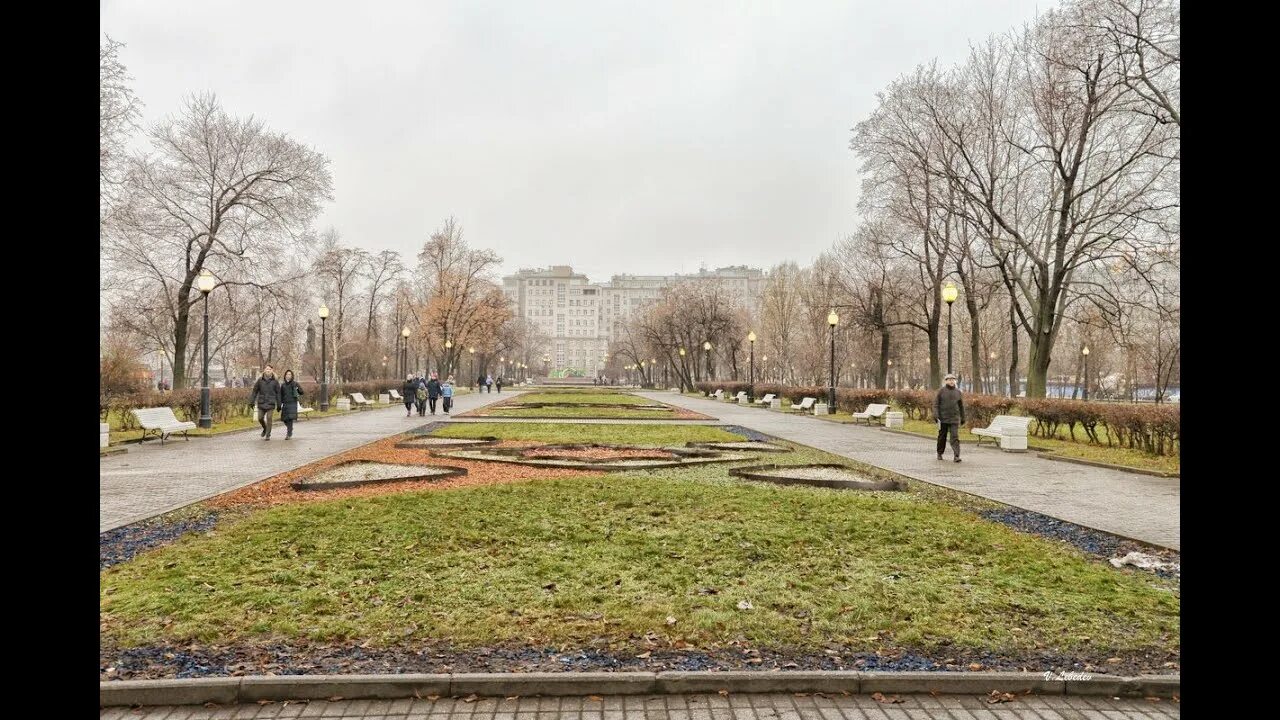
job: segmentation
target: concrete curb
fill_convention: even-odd
[[[1083,674],[1079,677],[1027,672],[956,672],[756,671],[692,672],[655,672],[511,673],[277,676],[111,681],[100,681],[100,706],[231,704],[264,701],[342,699],[390,699],[435,696],[558,696],[684,694],[721,692],[738,693],[928,693],[986,695],[994,691],[1048,695],[1094,695],[1168,698],[1180,694],[1180,675],[1126,677]]]

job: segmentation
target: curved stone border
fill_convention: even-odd
[[[407,476],[372,480],[345,481],[318,483],[309,483],[305,481],[296,481],[289,484],[292,489],[300,491],[320,490],[364,486],[398,482],[438,480],[467,474],[466,468],[449,466],[433,465],[427,466],[364,460],[354,460],[348,462],[340,463],[325,469],[330,470],[344,465],[374,463],[384,465],[398,465],[407,468],[421,468],[426,467],[448,471],[429,475]]]
[[[445,459],[508,463],[536,467],[604,471],[631,471],[686,467],[710,463],[743,461],[749,459],[748,455],[722,451],[703,450],[680,447],[651,447],[597,444],[556,444],[527,447],[479,448],[479,452],[487,452],[488,456],[460,455],[456,453],[476,452],[478,449],[432,450],[432,456]],[[583,449],[597,447],[622,450],[658,450],[671,453],[678,457],[670,459],[633,458],[624,457],[609,461],[584,459],[580,461],[561,458],[526,458],[521,455],[530,450]],[[645,461],[648,465],[623,464]]]
[[[492,445],[498,443],[500,439],[495,436],[485,436],[477,438],[435,438],[429,434],[395,443],[394,447],[400,449],[415,449],[430,450],[450,448],[468,448],[477,446]],[[433,445],[422,441],[430,439],[445,439],[459,441],[445,444]]]
[[[703,442],[691,441],[686,444],[687,447],[726,451],[741,451],[771,453],[785,453],[792,452],[791,448],[784,447],[763,441],[746,440],[742,441],[713,441]]]
[[[1048,695],[1100,695],[1130,697],[1172,697],[1180,694],[1180,675],[1127,677],[1098,675],[1080,677],[1028,672],[967,672],[751,671],[697,672],[666,671],[662,672],[502,673],[275,676],[116,681],[100,681],[100,706],[224,704],[327,699],[392,699],[430,696],[532,696],[637,695],[703,693],[725,691],[732,693],[822,692],[859,694],[882,693],[929,693],[986,695],[994,691]]]
[[[832,468],[854,472],[854,469],[844,465],[834,464],[817,464],[811,463],[799,465],[763,465],[729,469],[729,475],[784,485],[802,485],[840,489],[875,491],[905,491],[907,486],[898,480],[882,481],[868,481],[805,479],[770,474],[774,471],[804,468]]]

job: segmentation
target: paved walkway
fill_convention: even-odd
[[[295,423],[295,437],[286,441],[284,424],[276,420],[271,441],[265,441],[253,430],[220,435],[167,441],[162,447],[157,440],[130,446],[128,452],[104,457],[100,461],[100,532],[123,526],[253,483],[334,454],[431,422],[448,420],[444,415],[405,418],[403,404],[334,417],[309,419]],[[509,398],[515,393],[463,394],[454,398],[457,413]]]
[[[933,439],[796,415],[665,392],[637,392],[642,396],[717,417],[724,423],[740,425],[903,474],[913,478],[953,488],[1082,525],[1169,548],[1180,549],[1180,480],[1047,460],[1030,453],[1009,453],[962,444],[962,462],[937,461]]]
[[[517,698],[482,698],[472,702],[450,699],[360,700],[346,701],[207,707],[197,706],[104,709],[99,720],[212,720],[216,718],[257,719],[312,718],[361,718],[383,720],[464,718],[501,720],[570,718],[576,720],[628,720],[640,718],[702,720],[734,719],[767,720],[852,720],[856,719],[931,720],[1061,720],[1160,719],[1181,717],[1179,703],[1167,700],[1122,699],[1057,696],[1019,696],[1011,702],[990,705],[982,696],[900,695],[901,703],[883,704],[869,696],[765,694],[735,694],[727,696],[695,695]]]

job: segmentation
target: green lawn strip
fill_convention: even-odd
[[[515,404],[546,403],[576,403],[640,405],[653,404],[651,400],[628,393],[610,392],[603,391],[593,392],[582,391],[576,392],[523,392],[511,402]]]
[[[688,442],[719,442],[745,440],[744,436],[712,426],[698,425],[583,424],[547,423],[454,423],[432,432],[434,436],[456,438],[475,438],[493,436],[503,440],[538,442],[554,444],[572,443],[579,444],[668,445],[674,444],[683,445]]]
[[[259,427],[255,416],[236,416],[225,422],[215,424],[209,429],[196,428],[187,432],[189,436],[209,436]],[[126,430],[119,430],[120,420],[113,411],[112,415],[110,435],[110,443],[114,445],[125,442],[135,441],[141,438],[143,434],[142,429]],[[348,411],[339,411],[334,405],[326,413],[316,410],[307,414],[305,419],[300,421],[302,423],[320,417],[329,417],[350,414],[359,411],[355,409]],[[184,419],[184,413],[180,410],[176,410],[175,414],[180,420]],[[148,440],[155,438],[155,432],[149,434]],[[275,422],[279,422],[279,417],[277,413]],[[388,407],[386,404],[378,407]]]
[[[523,408],[519,406],[507,406],[490,409],[480,409],[481,416],[552,418],[602,418],[625,419],[672,419],[676,415],[672,411],[653,409],[635,409],[604,407],[555,407]]]
[[[930,647],[942,640],[966,648],[1029,650],[1037,646],[1112,651],[1179,647],[1179,599],[1169,582],[1144,574],[1118,571],[1063,544],[1019,533],[946,503],[909,493],[868,494],[737,481],[728,477],[724,465],[539,481],[275,507],[221,525],[211,534],[190,536],[102,573],[100,591],[102,639],[125,646],[165,642],[300,639],[388,644],[428,639],[443,640],[463,647],[504,643],[583,644],[604,636],[620,642],[650,632],[701,647],[747,637],[755,645],[817,648],[831,642],[872,650],[880,639],[900,645]],[[833,461],[827,454],[809,450],[763,461],[787,463]],[[752,602],[754,610],[737,610],[741,600]]]

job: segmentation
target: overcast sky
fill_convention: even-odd
[[[964,59],[969,44],[1024,23],[1053,4],[1045,0],[860,0],[845,2],[484,1],[398,2],[223,0],[217,3],[106,0],[100,4],[102,30],[127,45],[121,53],[150,122],[174,112],[191,92],[214,91],[232,115],[252,115],[325,153],[332,161],[336,197],[316,225],[337,227],[347,242],[374,250],[395,249],[412,259],[429,233],[451,214],[459,220],[471,245],[493,248],[504,258],[503,270],[567,263],[597,281],[616,273],[664,274],[732,264],[767,267],[787,259],[807,263],[857,226],[858,163],[848,148],[851,127],[873,110],[876,93],[897,76],[936,57],[946,65]]]

